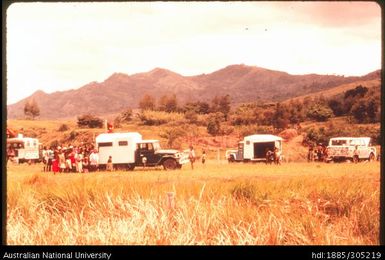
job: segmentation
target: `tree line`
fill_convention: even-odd
[[[287,102],[280,102],[276,103],[262,102],[245,103],[237,106],[232,105],[231,100],[231,96],[227,94],[220,96],[216,96],[209,102],[199,100],[182,104],[177,98],[175,94],[161,96],[158,100],[149,94],[144,94],[138,104],[141,112],[138,116],[143,123],[149,125],[157,125],[167,123],[169,118],[162,120],[155,120],[148,117],[145,111],[160,111],[166,113],[178,113],[182,114],[187,122],[193,124],[202,124],[206,126],[209,134],[216,135],[224,131],[221,125],[226,121],[226,125],[239,126],[257,125],[264,126],[271,126],[277,129],[284,129],[292,125],[311,120],[320,122],[324,122],[333,117],[338,116],[347,116],[351,123],[373,123],[380,122],[381,105],[380,98],[380,91],[375,88],[370,89],[360,85],[354,88],[330,98],[326,98],[322,95],[313,97],[306,97],[301,100],[291,100]],[[102,120],[90,114],[78,116],[78,126],[94,128],[103,126]],[[24,111],[25,117],[33,119],[40,115],[40,110],[36,101],[32,99],[25,103]],[[114,124],[118,125],[123,122],[129,122],[134,116],[131,108],[122,112],[115,119]],[[198,115],[206,115],[203,122],[198,122]]]

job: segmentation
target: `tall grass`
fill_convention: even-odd
[[[306,164],[294,163],[278,166],[259,164],[229,164],[210,161],[204,166],[197,164],[193,171],[187,165],[176,171],[151,170],[137,169],[132,172],[103,172],[83,174],[53,174],[41,173],[41,166],[9,165],[7,172],[7,244],[20,244],[44,245],[48,244],[91,245],[141,244],[153,245],[300,245],[379,244],[379,163],[354,164]]]

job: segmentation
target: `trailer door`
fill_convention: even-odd
[[[254,143],[254,159],[264,159],[266,158],[266,154],[268,150],[273,151],[274,151],[275,143],[276,142],[257,142],[259,143]]]

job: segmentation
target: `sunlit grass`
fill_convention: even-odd
[[[8,165],[7,174],[7,244],[32,244],[36,245],[55,244],[83,245],[87,244],[108,245],[112,244],[181,245],[245,245],[249,244],[274,245],[298,245],[379,244],[379,207],[380,171],[379,163],[342,164],[304,163],[291,163],[278,166],[261,164],[230,164],[213,160],[204,165],[197,163],[193,171],[188,164],[178,171],[166,171],[159,169],[146,170],[138,168],[133,171],[102,172],[83,174],[49,174],[41,172],[41,165]]]

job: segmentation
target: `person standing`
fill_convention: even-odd
[[[49,173],[52,169],[52,165],[54,158],[54,152],[52,147],[50,147],[47,152],[48,153],[48,157],[47,170]]]
[[[43,168],[43,172],[48,172],[48,158],[49,158],[48,154],[48,150],[46,146],[44,146],[42,152]]]
[[[113,169],[112,156],[109,156],[106,167],[107,172],[108,171],[113,171]]]
[[[201,160],[201,161],[204,166],[206,159],[206,154],[205,150],[203,150]]]
[[[66,159],[64,154],[63,151],[59,151],[59,155],[58,156],[59,160],[59,164],[60,172],[63,173],[65,172],[66,168]]]
[[[354,163],[358,163],[359,161],[359,155],[358,146],[355,146],[355,150],[353,152],[353,161]]]
[[[313,162],[314,160],[314,153],[313,146],[309,146],[309,148],[307,158],[308,162]]]
[[[189,157],[188,155],[190,162],[192,170],[193,169],[194,169],[195,156],[195,152],[192,145],[191,147],[190,145],[189,155]]]
[[[99,157],[96,149],[94,149],[90,155],[89,158],[90,167],[90,171],[97,171],[98,169],[99,161]]]

